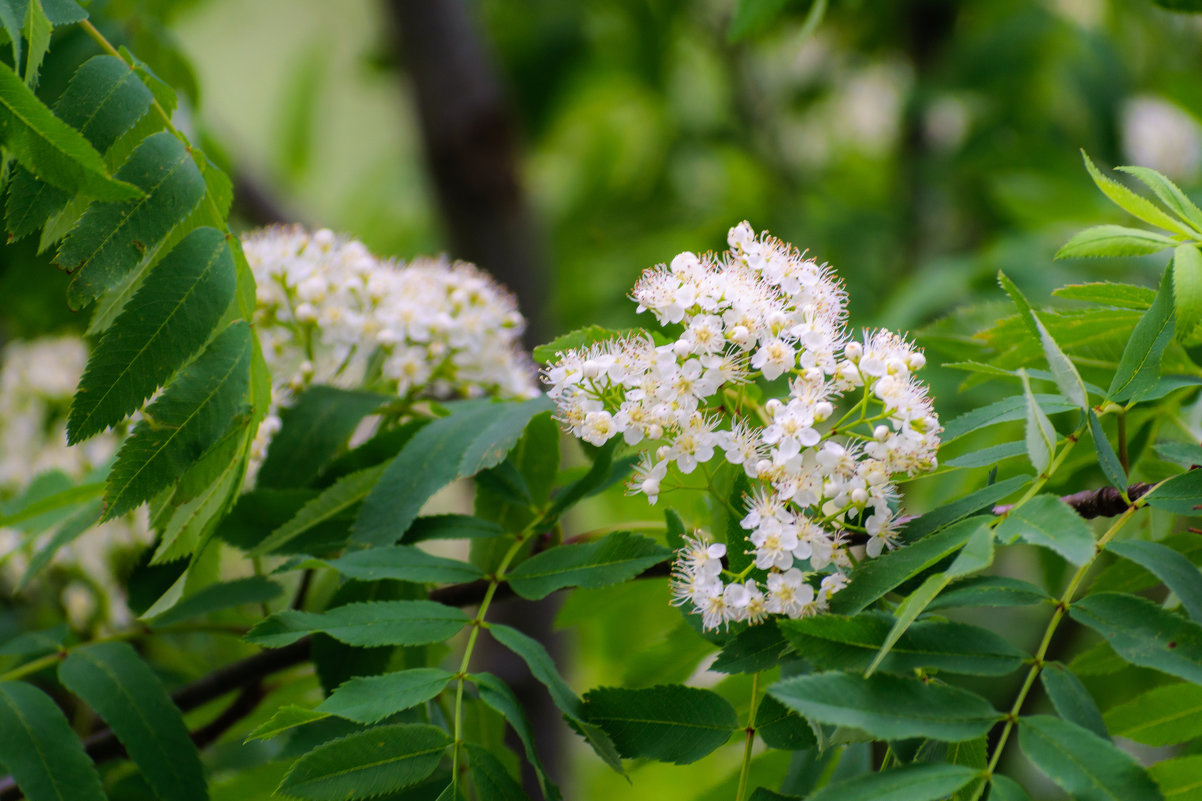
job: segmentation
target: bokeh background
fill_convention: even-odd
[[[640,322],[626,294],[640,271],[685,250],[723,249],[727,229],[744,218],[834,265],[848,286],[853,324],[906,329],[927,348],[937,407],[944,418],[998,397],[996,385],[973,385],[941,362],[988,358],[993,345],[972,335],[1009,310],[995,275],[1004,269],[1038,305],[1055,304],[1051,290],[1066,283],[1110,279],[1156,286],[1165,258],[1054,261],[1057,247],[1083,226],[1126,220],[1097,193],[1082,164],[1082,148],[1102,166],[1138,164],[1161,170],[1198,200],[1202,164],[1202,16],[1175,13],[1145,0],[594,0],[583,4],[555,0],[115,0],[91,3],[93,18],[112,40],[126,43],[181,93],[180,126],[236,179],[238,225],[291,221],[341,230],[398,259],[442,251],[476,261],[517,292],[533,345],[580,325],[628,326]],[[657,584],[575,594],[558,615],[576,627],[574,685],[682,680],[691,676],[699,641],[682,633]],[[0,251],[0,341],[84,328],[86,320],[65,309],[66,279],[29,240]],[[52,99],[93,45],[75,30],[56,34],[40,92]],[[586,757],[572,763],[581,798],[625,797],[629,786]],[[650,765],[637,770],[638,798],[674,791],[680,769]],[[729,764],[715,758],[689,769],[690,783],[720,799]],[[949,496],[981,477],[966,470],[965,478],[912,487],[910,504]],[[629,609],[627,631],[589,628],[589,610],[599,603]],[[659,513],[617,498],[590,513],[598,519]],[[785,762],[756,768],[784,772]]]

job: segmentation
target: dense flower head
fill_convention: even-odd
[[[518,345],[525,324],[512,296],[472,264],[439,258],[418,258],[407,264],[378,259],[361,243],[324,229],[312,232],[295,226],[263,228],[243,238],[243,247],[256,281],[257,303],[254,323],[273,377],[273,409],[261,426],[255,455],[259,460],[280,423],[275,410],[311,384],[329,384],[394,393],[404,399],[496,396],[525,397],[537,392],[533,369]]]
[[[743,542],[720,544],[701,531],[677,555],[673,583],[674,599],[700,612],[706,629],[741,621],[756,623],[771,614],[799,617],[821,612],[847,581],[852,542],[863,542],[868,558],[896,545],[899,517],[897,479],[934,469],[941,428],[925,387],[913,375],[926,364],[922,353],[898,334],[880,329],[855,336],[846,330],[847,295],[830,267],[743,222],[730,231],[726,253],[698,255],[687,252],[644,272],[631,293],[639,312],[649,312],[670,334],[665,345],[643,331],[560,353],[542,374],[565,430],[598,446],[616,437],[643,449],[629,489],[655,503],[673,471],[682,478],[713,462],[738,466],[753,489],[744,499]],[[727,548],[745,550],[751,564],[736,574],[722,565]]]

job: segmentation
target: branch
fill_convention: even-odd
[[[1080,491],[1072,494],[1061,496],[1060,500],[1070,506],[1082,517],[1088,519],[1099,517],[1116,517],[1126,511],[1132,505],[1126,501],[1115,487],[1103,487],[1098,489]],[[1128,486],[1127,495],[1130,501],[1134,502],[1144,495],[1154,486],[1149,483],[1141,482]],[[1001,505],[993,507],[993,513],[998,516],[1008,513],[1013,507],[1012,505]]]

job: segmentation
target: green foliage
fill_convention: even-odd
[[[1202,735],[1202,686],[1188,683],[1174,683],[1147,690],[1126,703],[1111,708],[1105,715],[1105,723],[1114,734],[1152,746],[1178,745]]]
[[[30,801],[100,801],[105,798],[98,776],[82,745],[53,701],[45,694],[31,685],[19,682],[0,682],[0,762],[10,771],[17,785]]]
[[[1167,611],[1151,601],[1131,595],[1105,592],[1093,594],[1074,604],[1069,611],[1074,619],[1105,636],[1116,652],[1131,664],[1155,669],[1202,684],[1202,628]]]
[[[735,711],[727,701],[710,691],[678,685],[662,685],[645,689],[597,688],[584,695],[584,710],[589,720],[602,728],[612,740],[619,754],[626,758],[647,758],[678,764],[687,764],[699,760],[726,742],[738,723]]]
[[[1055,496],[1042,494],[1035,497],[1008,513],[1004,520],[997,526],[996,534],[1000,542],[1011,543],[1020,539],[1032,544],[1052,549],[1073,564],[1084,565],[1095,556],[1095,540],[1092,532],[1084,520]]]
[[[932,801],[949,796],[974,778],[978,772],[966,766],[943,764],[912,764],[828,784],[818,792],[808,797],[814,801]]]
[[[557,590],[571,586],[590,588],[604,587],[633,578],[647,568],[668,558],[672,553],[649,538],[625,532],[614,532],[595,542],[557,547],[531,557],[509,572],[507,578],[516,593],[526,598],[538,600]]]
[[[315,711],[338,716],[364,724],[375,723],[395,714],[423,703],[437,696],[455,676],[451,672],[437,668],[417,668],[409,670],[376,676],[352,678],[338,687]]]
[[[1105,739],[1068,721],[1046,716],[1031,716],[1021,720],[1019,727],[1019,742],[1024,753],[1041,771],[1072,796],[1090,801],[1105,799],[1121,800],[1160,799],[1161,795],[1155,784],[1133,758]]]
[[[199,757],[181,715],[154,674],[127,643],[96,643],[76,650],[59,666],[59,676],[64,685],[91,706],[108,724],[158,795],[167,801],[204,801],[208,795]]]
[[[1061,663],[1051,662],[1044,665],[1040,673],[1040,679],[1045,691],[1061,718],[1103,738],[1109,737],[1105,722],[1093,698],[1077,676]]]
[[[268,647],[282,647],[312,633],[321,632],[349,645],[364,647],[387,645],[421,645],[445,640],[460,630],[468,621],[468,617],[459,609],[424,600],[350,603],[321,613],[287,610],[275,614],[258,623],[247,635],[247,640]]]
[[[279,787],[280,792],[296,797],[318,801],[346,801],[370,798],[414,785],[434,772],[444,751],[451,741],[440,728],[422,724],[403,724],[378,727],[346,736],[321,745],[298,760],[285,776]]]
[[[457,582],[467,582],[483,577],[483,571],[471,563],[432,555],[411,546],[396,545],[349,552],[338,558],[318,563],[331,568],[343,575],[359,581],[371,581],[385,579],[422,583]]]

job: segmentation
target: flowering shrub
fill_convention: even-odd
[[[702,531],[678,552],[674,569],[673,596],[701,612],[707,630],[735,622],[759,623],[772,613],[797,618],[826,610],[831,596],[844,587],[853,561],[848,545],[859,541],[870,558],[895,545],[899,526],[897,479],[935,468],[940,428],[925,387],[912,376],[926,363],[922,353],[891,332],[878,329],[853,339],[846,331],[846,295],[831,269],[744,222],[729,231],[729,252],[700,256],[688,252],[644,273],[631,294],[642,312],[650,310],[661,326],[682,329],[676,338],[659,345],[645,332],[566,351],[544,372],[559,420],[568,432],[598,446],[620,434],[628,445],[649,444],[629,486],[654,504],[668,482],[701,469],[711,474],[716,451],[750,480],[742,526],[747,537],[724,545]],[[752,560],[739,570],[724,569],[721,560],[729,547],[742,551],[749,544]],[[761,385],[784,395],[760,403]]]

